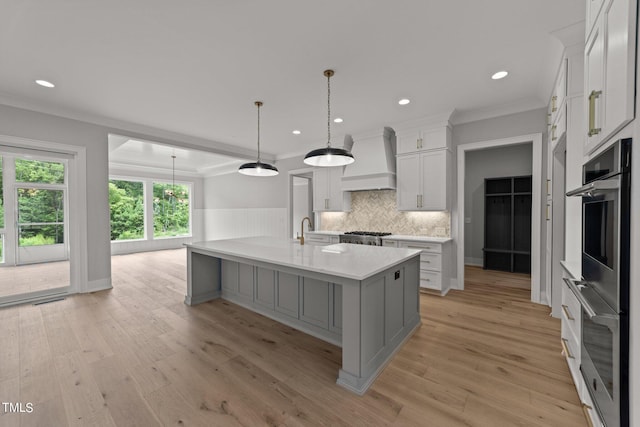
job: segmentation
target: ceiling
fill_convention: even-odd
[[[541,107],[547,103],[562,47],[552,33],[584,19],[584,0],[394,0],[259,1],[255,0],[109,0],[0,0],[0,102],[97,122],[105,120],[142,125],[241,148],[245,151],[256,147],[257,123],[255,100],[261,100],[261,143],[263,152],[280,157],[303,153],[327,141],[327,83],[322,71],[332,67],[336,73],[331,81],[333,117],[343,117],[344,123],[332,125],[332,140],[339,146],[345,133],[356,134],[455,109],[459,121],[468,121],[487,112],[506,113]],[[509,70],[509,77],[494,82],[489,76],[502,69]],[[41,78],[57,84],[53,89],[42,88],[33,82]],[[402,107],[396,102],[406,96],[412,102]],[[302,135],[291,134],[297,128]]]
[[[243,161],[230,157],[199,150],[181,148],[144,140],[132,139],[118,135],[109,135],[109,162],[111,171],[128,171],[166,173],[175,170],[176,175],[189,176],[210,176],[235,171]],[[175,156],[175,160],[171,156]]]

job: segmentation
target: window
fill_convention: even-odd
[[[144,197],[143,182],[119,180],[109,180],[109,196],[111,227],[111,241],[144,239]]]
[[[31,188],[18,188],[18,220],[19,246],[38,246],[58,244],[64,243],[64,194],[62,190],[54,190]]]
[[[64,184],[65,169],[63,163],[22,159],[15,159],[16,177],[16,182],[54,184]]]
[[[190,235],[190,214],[189,187],[186,185],[167,183],[153,182],[153,212],[154,238],[165,237],[185,236]]]

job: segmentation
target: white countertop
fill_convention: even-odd
[[[573,279],[580,280],[582,276],[581,275],[581,263],[577,261],[571,261],[561,260],[560,263],[563,268],[571,275]]]
[[[341,231],[306,231],[305,234],[318,234],[325,235],[338,236],[344,233]]]
[[[431,243],[445,243],[453,240],[448,237],[431,237],[427,236],[407,235],[391,235],[382,237],[382,239],[394,240],[415,241]]]
[[[449,237],[432,237],[428,236],[408,235],[391,235],[382,237],[382,239],[414,241],[433,243],[445,243],[453,240]],[[312,231],[310,232],[305,232],[305,234],[315,234],[337,236],[345,233],[342,231]]]
[[[212,256],[219,254],[275,264],[303,270],[327,274],[358,280],[363,280],[418,255],[422,252],[416,249],[403,249],[378,246],[343,244],[337,244],[324,246],[306,245],[300,245],[298,241],[273,237],[252,237],[248,238],[207,241],[184,245],[190,248],[196,249],[206,252],[210,252]]]

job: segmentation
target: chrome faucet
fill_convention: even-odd
[[[301,235],[296,238],[299,240],[300,240],[300,244],[303,245],[304,245],[304,221],[307,220],[308,220],[309,224],[308,227],[309,231],[312,231],[313,230],[313,226],[310,218],[308,217],[304,217],[301,222]]]

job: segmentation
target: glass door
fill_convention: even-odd
[[[36,186],[22,187],[18,186],[16,190],[17,210],[17,265],[55,261],[62,261],[68,259],[65,230],[65,190],[46,188]]]

